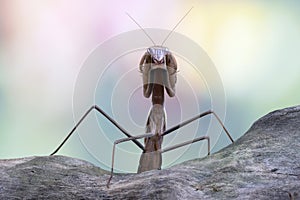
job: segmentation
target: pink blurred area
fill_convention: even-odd
[[[173,1],[158,2],[122,1],[102,1],[90,0],[86,1],[80,0],[76,1],[66,0],[57,1],[47,0],[43,1],[33,0],[26,1],[10,0],[2,0],[0,4],[0,83],[1,117],[0,128],[1,134],[0,157],[9,157],[31,155],[37,153],[46,152],[53,148],[60,138],[73,124],[72,104],[73,88],[82,64],[91,51],[106,40],[118,34],[134,29],[138,29],[137,25],[127,16],[127,11],[145,27],[164,27],[171,28],[181,15],[177,16],[178,4]],[[157,8],[161,9],[167,5],[173,12],[160,12],[165,16],[154,15],[153,11]],[[53,140],[50,146],[45,140]],[[28,150],[20,152],[20,147]],[[113,48],[106,51],[113,51]]]

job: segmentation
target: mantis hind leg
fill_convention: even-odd
[[[122,127],[113,119],[98,106],[96,105],[92,105],[81,118],[70,132],[65,138],[61,144],[50,154],[51,156],[57,153],[60,149],[71,136],[82,122],[93,109],[94,111],[94,109],[102,115],[109,121],[124,134],[128,137],[132,137],[132,135],[130,134]],[[142,144],[138,141],[135,139],[131,140],[142,150],[144,150],[144,148]]]

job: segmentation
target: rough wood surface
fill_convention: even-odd
[[[155,170],[139,174],[114,175],[110,189],[106,188],[105,184],[109,176],[107,172],[87,162],[73,158],[58,156],[32,157],[16,159],[0,160],[0,199],[300,199],[300,106],[272,112],[255,122],[248,132],[235,143],[206,158],[192,160],[164,170]]]

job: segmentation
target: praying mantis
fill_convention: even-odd
[[[71,136],[91,111],[95,110],[102,115],[127,137],[115,141],[113,146],[112,155],[112,159],[110,176],[106,185],[108,189],[114,173],[114,165],[116,146],[121,143],[131,141],[141,149],[142,153],[140,157],[138,169],[137,173],[140,173],[151,170],[156,170],[161,169],[162,163],[162,154],[180,147],[204,140],[207,140],[208,156],[210,153],[210,140],[209,136],[201,136],[163,149],[162,147],[163,137],[207,115],[213,115],[222,127],[232,143],[235,142],[221,120],[215,112],[211,110],[201,113],[166,130],[166,114],[164,106],[165,91],[170,98],[174,97],[176,93],[175,89],[177,78],[178,69],[176,59],[170,50],[163,45],[175,29],[188,14],[193,9],[191,8],[180,20],[167,36],[161,44],[162,45],[157,45],[143,28],[128,14],[127,14],[141,29],[151,41],[154,44],[146,50],[139,63],[139,69],[142,75],[143,91],[144,98],[151,98],[152,106],[149,112],[146,123],[145,134],[137,135],[132,135],[102,109],[96,105],[91,106],[75,125],[68,135],[51,155],[56,154],[59,150]],[[144,145],[137,140],[144,139]]]

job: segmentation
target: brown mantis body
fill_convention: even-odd
[[[140,70],[143,74],[143,92],[145,97],[149,98],[152,93],[152,107],[150,112],[148,118],[146,125],[146,133],[151,133],[154,135],[150,137],[144,139],[145,147],[145,151],[142,153],[138,169],[138,173],[154,169],[160,169],[162,162],[161,148],[163,139],[162,135],[166,128],[166,121],[164,105],[164,92],[165,88],[164,83],[167,82],[166,90],[169,96],[172,97],[175,95],[175,88],[176,78],[177,64],[174,57],[170,54],[165,55],[165,63],[161,64],[161,62],[156,60],[151,54],[149,48],[147,53],[145,53],[140,62]],[[171,71],[173,71],[173,75],[167,76]],[[165,66],[168,66],[166,71]],[[161,47],[156,47],[158,49]],[[153,50],[155,50],[154,46]]]
[[[127,138],[120,139],[114,142],[112,156],[111,174],[107,183],[108,188],[113,175],[115,151],[116,145],[124,142],[131,141],[135,143],[142,151],[138,168],[138,173],[156,169],[161,169],[162,161],[162,155],[163,153],[198,141],[207,140],[208,144],[208,156],[210,153],[210,140],[209,136],[203,136],[163,149],[162,148],[163,137],[184,126],[190,124],[190,123],[207,115],[213,114],[216,118],[231,141],[234,142],[232,138],[220,119],[213,111],[209,110],[179,124],[167,130],[166,129],[166,115],[164,105],[165,91],[171,97],[175,97],[175,87],[177,79],[177,63],[175,58],[169,50],[161,45],[159,46],[155,45],[148,48],[146,52],[141,59],[139,67],[143,78],[143,93],[146,98],[152,97],[152,107],[150,110],[146,124],[145,134],[134,136],[130,134],[100,108],[96,105],[92,106],[83,116],[56,150],[50,155],[54,155],[64,144],[90,112],[95,109],[100,113],[119,129]],[[137,140],[144,138],[144,146]],[[182,20],[183,17],[170,33],[165,40],[167,39],[172,32]],[[154,44],[153,41],[143,28],[141,28]],[[190,12],[189,11],[184,17]]]

